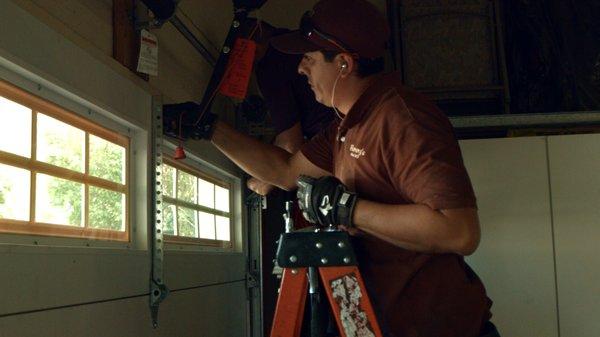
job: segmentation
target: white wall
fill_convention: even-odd
[[[461,141],[461,149],[477,195],[482,231],[480,248],[468,260],[483,281],[494,304],[492,308],[493,318],[503,337],[547,337],[558,336],[596,337],[600,328],[597,316],[600,311],[600,288],[598,280],[600,269],[600,249],[596,241],[600,234],[600,174],[600,134],[590,135],[512,138]]]
[[[482,232],[480,247],[473,256],[468,258],[468,262],[482,279],[490,297],[494,302],[492,307],[493,321],[497,324],[502,336],[557,337],[556,308],[550,204],[546,150],[546,139],[539,138],[516,138],[461,141],[461,149],[477,196]]]
[[[591,337],[600,335],[600,321],[597,317],[600,313],[600,141],[600,133],[590,135],[558,136],[548,138],[548,152],[551,176],[556,263],[558,303],[560,322],[560,337]]]

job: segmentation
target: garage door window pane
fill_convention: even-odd
[[[79,183],[43,174],[36,174],[36,216],[35,221],[38,222],[81,227],[83,225],[84,195],[84,185]]]
[[[180,170],[178,171],[177,186],[177,198],[184,201],[192,203],[196,203],[197,178],[190,174],[186,172]]]
[[[163,209],[163,230],[164,234],[171,235],[177,235],[176,231],[175,220],[174,216],[176,207],[173,205],[164,204],[165,206]]]
[[[218,216],[216,216],[216,220],[217,240],[228,241],[230,240],[230,219],[226,217]]]
[[[31,134],[32,112],[30,108],[26,107],[0,96],[0,119],[5,122],[0,123],[0,150],[29,158],[31,157]]]
[[[89,209],[89,227],[94,228],[121,231],[125,231],[125,216],[124,212],[125,208],[125,195],[121,193],[108,190],[101,188],[90,186],[89,189],[89,200],[90,204]]]
[[[200,238],[209,239],[215,240],[215,216],[212,214],[203,212],[199,212]]]
[[[187,208],[183,207],[177,207],[177,215],[179,227],[179,235],[182,236],[189,237],[198,238],[197,223],[197,214],[198,212],[192,209]]]
[[[229,212],[229,202],[230,204],[229,190],[220,186],[215,186],[215,208],[221,211],[225,212]]]
[[[207,207],[214,208],[214,202],[215,198],[214,191],[214,184],[199,178],[198,181],[198,204]]]
[[[162,192],[164,196],[175,198],[175,176],[176,172],[175,168],[165,164],[162,168]]]
[[[85,150],[85,132],[51,117],[38,113],[37,116],[37,160],[65,168],[80,172],[84,172],[85,168],[84,156]]]
[[[0,218],[27,221],[29,220],[30,204],[30,171],[6,165],[0,164]]]
[[[89,169],[92,176],[123,184],[125,183],[125,148],[116,144],[110,142],[90,134],[89,139],[90,157]]]

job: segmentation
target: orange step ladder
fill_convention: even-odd
[[[319,276],[326,295],[336,321],[340,337],[383,337],[366,290],[364,282],[358,269],[356,260],[347,231],[329,230],[287,232],[281,235],[277,253],[277,264],[284,269],[270,337],[300,337],[302,323],[309,284],[311,295],[319,283]]]

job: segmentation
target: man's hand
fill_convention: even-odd
[[[273,190],[274,186],[253,177],[247,180],[247,187],[254,192],[260,195],[265,196],[271,191]]]
[[[206,110],[199,119],[200,112],[200,106],[193,102],[187,102],[183,103],[163,105],[163,131],[166,135],[180,139],[185,140],[190,138],[195,139],[205,139],[210,140],[213,132],[213,126],[218,116]]]
[[[355,193],[349,192],[344,184],[339,180],[332,176],[326,176],[317,179],[305,176],[300,176],[297,182],[298,187],[297,196],[299,200],[299,204],[304,216],[309,222],[319,224],[323,226],[343,226],[348,229],[353,227],[352,219],[352,215],[357,198]]]

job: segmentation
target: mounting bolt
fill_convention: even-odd
[[[318,242],[317,242],[315,246],[319,249],[323,247],[322,243]]]
[[[290,256],[289,260],[291,261],[289,262],[295,263],[297,261],[297,257],[295,255],[291,255],[293,256]]]
[[[224,46],[223,48],[223,52],[224,54],[228,54],[230,52],[230,48],[228,46]]]
[[[345,246],[344,242],[338,242],[338,247],[340,248],[344,248]]]
[[[348,257],[344,257],[344,260],[343,258],[344,263],[348,264],[349,262],[350,264],[350,258]]]
[[[322,265],[323,264],[327,264],[328,262],[327,258],[321,258]]]
[[[234,28],[238,28],[240,26],[240,22],[236,20],[234,20],[232,24]]]
[[[293,269],[292,268],[291,273],[295,275],[298,274],[298,270],[297,269]]]

